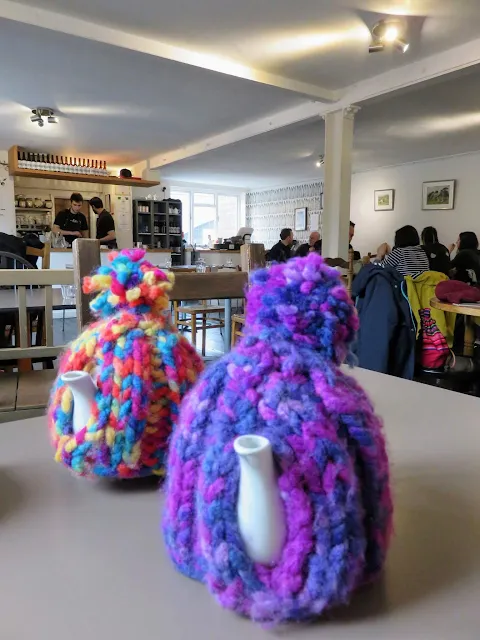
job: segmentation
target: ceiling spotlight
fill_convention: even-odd
[[[383,43],[379,42],[372,42],[369,46],[369,53],[372,53],[381,52],[384,50],[385,46]]]
[[[409,48],[409,43],[403,39],[404,26],[401,22],[393,20],[381,20],[372,27],[372,41],[369,47],[369,53],[373,53],[383,51],[386,45],[392,45],[398,50],[404,54]]]
[[[401,53],[405,53],[409,48],[410,44],[402,39],[403,38],[398,38],[394,41],[394,45]]]
[[[385,30],[384,36],[383,38],[385,42],[392,43],[398,38],[399,34],[399,30],[397,26],[395,25],[389,25]]]
[[[58,123],[58,117],[55,116],[53,109],[49,108],[42,107],[38,107],[32,110],[32,116],[29,117],[33,123],[37,123],[39,127],[43,127],[45,124],[44,118],[47,118],[47,122],[50,124],[54,124]]]
[[[324,155],[320,155],[319,154],[318,159],[316,162],[316,167],[320,168],[324,163],[325,161],[325,157]]]

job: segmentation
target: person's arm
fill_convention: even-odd
[[[88,226],[87,221],[85,215],[82,214],[81,227],[81,232],[78,237],[88,238]]]
[[[112,242],[116,240],[116,235],[115,230],[110,230],[107,234],[107,235],[97,240],[101,243],[107,243]]]

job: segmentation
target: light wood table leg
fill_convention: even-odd
[[[191,328],[192,340],[192,344],[196,349],[197,339],[196,341],[197,335],[197,326],[196,317],[195,313],[192,313],[191,318]]]
[[[475,322],[471,316],[465,316],[465,321],[464,344],[464,356],[472,357],[474,353],[475,337]]]

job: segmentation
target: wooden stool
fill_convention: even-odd
[[[179,306],[178,301],[174,301],[173,305],[174,311],[174,325],[178,327],[185,327],[190,328],[192,336],[192,344],[196,348],[197,331],[198,329],[197,316],[201,316],[201,322],[200,326],[202,333],[202,355],[205,356],[206,344],[206,329],[221,328],[225,326],[224,320],[219,315],[225,311],[225,307],[220,305],[207,305],[205,301],[196,306]],[[180,313],[189,316],[184,319],[180,319]],[[214,316],[218,313],[218,317]],[[209,317],[213,314],[213,318]]]
[[[243,337],[242,327],[245,326],[245,315],[241,314],[234,314],[232,317],[231,346],[234,347],[237,341],[237,337]]]

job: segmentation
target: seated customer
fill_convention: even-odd
[[[299,247],[295,253],[295,257],[305,257],[311,252],[313,247],[316,242],[320,240],[320,233],[317,231],[311,231],[309,238],[309,242],[301,245]]]
[[[290,259],[291,255],[291,246],[293,242],[293,233],[292,229],[288,228],[283,228],[280,234],[280,241],[271,248],[267,255],[267,260],[282,263],[280,262],[285,262]]]
[[[457,248],[457,253],[451,263],[451,277],[457,280],[471,284],[475,284],[480,283],[480,257],[478,249],[479,244],[477,236],[474,232],[462,232],[459,236],[456,245],[452,245],[451,249]]]
[[[420,239],[417,231],[412,225],[406,225],[396,231],[393,251],[387,243],[383,243],[377,250],[377,257],[381,266],[388,266],[397,270],[403,276],[409,275],[414,277],[430,269],[427,255],[424,250],[420,245]]]
[[[448,276],[451,268],[450,255],[449,250],[443,245],[439,243],[437,231],[434,227],[430,226],[424,228],[421,235],[422,247],[427,255],[431,271],[442,273]]]

